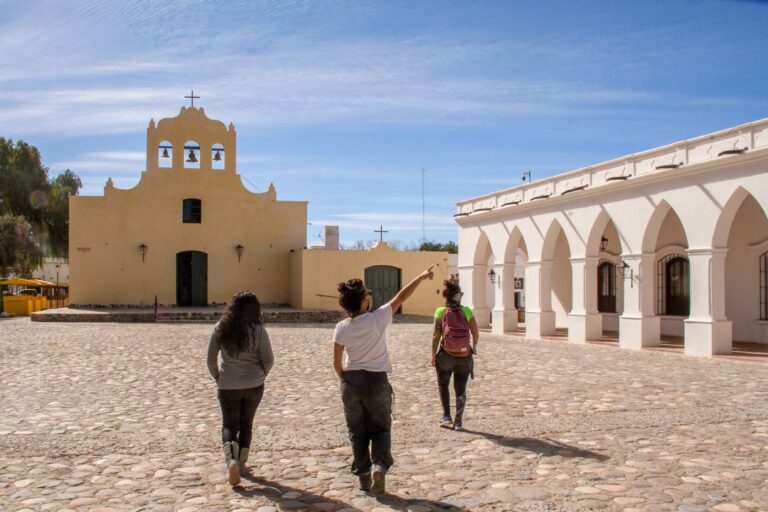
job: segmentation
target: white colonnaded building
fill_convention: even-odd
[[[731,353],[733,341],[768,343],[768,118],[458,202],[455,218],[459,228],[459,274],[466,304],[474,308],[480,325],[498,334],[524,330],[526,337],[539,338],[567,331],[568,341],[583,342],[617,334],[620,347],[635,349],[659,345],[662,336],[683,337],[685,354],[700,356]],[[520,291],[524,291],[524,315],[517,310],[523,307]]]

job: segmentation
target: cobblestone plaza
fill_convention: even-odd
[[[332,370],[331,324],[268,325],[276,361],[255,421],[250,475],[235,489],[226,483],[219,438],[220,416],[214,383],[206,373],[205,352],[211,324],[62,324],[13,319],[0,321],[0,407],[0,510],[156,510],[160,511],[257,510],[485,510],[748,511],[768,509],[768,365],[746,361],[689,358],[673,353],[619,350],[611,347],[482,335],[464,423],[465,433],[439,429],[440,408],[433,368],[429,367],[430,324],[401,322],[389,328],[390,349],[395,370],[391,378],[396,394],[393,452],[397,461],[387,477],[387,494],[377,498],[356,491],[356,478],[349,473],[350,454],[336,376]]]

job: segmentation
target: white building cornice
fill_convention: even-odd
[[[762,159],[768,157],[768,118],[724,130],[611,160],[530,183],[463,200],[457,203],[456,221],[461,225],[470,225],[469,218],[486,220],[511,213],[521,213],[530,209],[559,204],[588,197],[592,194],[623,190],[646,184],[650,181],[661,181],[675,178],[696,172],[703,172]]]

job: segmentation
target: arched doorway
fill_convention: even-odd
[[[395,267],[383,265],[367,267],[364,272],[364,280],[365,286],[373,293],[373,303],[372,308],[375,309],[389,302],[397,293],[401,286],[401,270]],[[396,313],[402,312],[400,308]]]
[[[658,312],[663,315],[682,316],[689,316],[690,310],[690,275],[688,259],[684,256],[679,254],[670,254],[658,261]]]
[[[598,270],[598,312],[602,313],[613,314],[617,313],[616,306],[616,266],[612,261],[603,259],[599,261]]]
[[[207,299],[207,254],[199,251],[185,251],[176,254],[176,297],[177,306],[206,306],[208,302]]]

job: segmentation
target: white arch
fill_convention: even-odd
[[[723,207],[715,226],[712,237],[712,247],[721,248],[727,247],[728,238],[730,233],[734,218],[744,202],[751,196],[761,208],[768,218],[768,213],[755,197],[743,187],[739,186],[732,194]]]
[[[515,263],[518,249],[522,250],[528,258],[528,248],[523,233],[516,224],[507,238],[507,244],[504,253],[504,263]]]
[[[653,213],[647,223],[644,232],[642,242],[642,252],[647,254],[654,253],[656,248],[656,243],[665,219],[668,213],[672,211],[678,219],[682,228],[687,243],[689,237],[678,213],[666,200],[662,199],[657,205]]]
[[[573,252],[571,242],[568,238],[567,234],[560,223],[557,219],[552,219],[544,237],[541,252],[541,261],[550,261],[554,259],[555,249],[559,233],[563,232],[569,252],[572,256]]]

